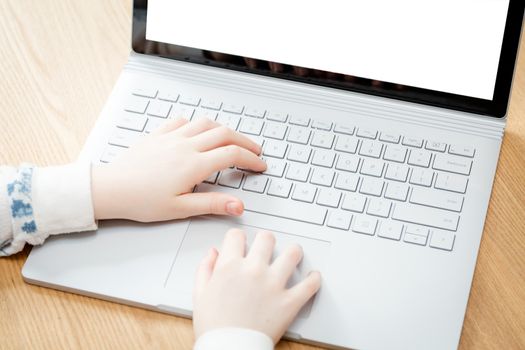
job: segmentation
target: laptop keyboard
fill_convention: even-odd
[[[237,169],[228,169],[214,174],[197,187],[196,191],[223,191],[237,196],[244,201],[246,210],[345,231],[449,251],[453,248],[475,152],[471,146],[449,144],[442,140],[430,140],[347,124],[337,124],[324,120],[315,120],[305,116],[215,101],[154,90],[140,89],[133,92],[100,161],[106,163],[110,162],[143,135],[157,128],[170,119],[180,117],[188,119],[209,118],[240,132],[263,146],[263,157],[269,166],[265,173],[259,174]]]

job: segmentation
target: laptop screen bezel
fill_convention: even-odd
[[[146,40],[147,16],[147,0],[134,0],[132,49],[136,53],[166,58],[255,74],[296,81],[309,84],[314,84],[344,90],[390,98],[472,113],[485,115],[496,118],[502,118],[506,115],[520,40],[524,13],[525,2],[521,0],[510,0],[494,91],[493,100],[488,100],[403,85],[373,81],[369,79],[358,77],[352,77],[353,83],[342,83],[334,80],[305,77],[289,73],[278,73],[266,70],[199,57],[186,54],[173,54],[174,51],[181,51],[187,53],[193,51],[202,51],[192,48]],[[222,55],[222,53],[212,52],[214,54]],[[302,67],[294,67],[298,69],[307,69]],[[321,72],[328,74],[332,72]],[[162,50],[158,49],[162,45]]]

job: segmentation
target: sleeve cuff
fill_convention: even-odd
[[[73,163],[67,165],[54,167],[36,168],[33,179],[33,204],[35,220],[39,231],[48,235],[85,231],[97,229],[92,201],[91,188],[91,163]]]
[[[240,328],[221,328],[207,332],[199,337],[195,343],[194,350],[243,350],[247,349],[254,350],[273,350],[274,346],[273,341],[265,334],[255,330]]]

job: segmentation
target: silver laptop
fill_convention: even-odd
[[[285,337],[301,342],[344,348],[369,349],[455,349],[458,345],[506,120],[506,113],[523,18],[524,3],[518,0],[450,1],[422,5],[416,2],[346,2],[326,0],[318,4],[293,5],[272,0],[254,6],[235,1],[208,1],[136,0],[133,7],[133,49],[109,99],[85,145],[81,158],[108,164],[141,137],[174,117],[210,118],[248,136],[263,145],[263,155],[269,167],[263,175],[230,168],[212,176],[195,190],[233,193],[244,201],[247,212],[239,219],[211,217],[147,225],[124,221],[102,222],[98,231],[55,238],[32,250],[22,272],[27,282],[186,317],[192,314],[191,294],[195,268],[210,246],[218,246],[229,227],[244,228],[251,240],[259,228],[276,232],[278,252],[294,241],[304,248],[305,256],[290,283],[297,281],[313,268],[322,271],[323,288],[302,310]]]

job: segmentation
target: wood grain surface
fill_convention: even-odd
[[[0,164],[18,164],[26,160],[42,166],[69,162],[76,158],[126,60],[130,50],[131,0],[96,0],[84,1],[50,0],[1,0],[0,8]],[[525,46],[522,42],[507,126],[461,340],[460,349],[525,349],[525,51]],[[193,342],[191,321],[185,319],[30,285],[23,282],[20,271],[29,250],[14,257],[0,259],[0,349],[190,349]],[[290,342],[281,342],[276,349],[318,349]]]

